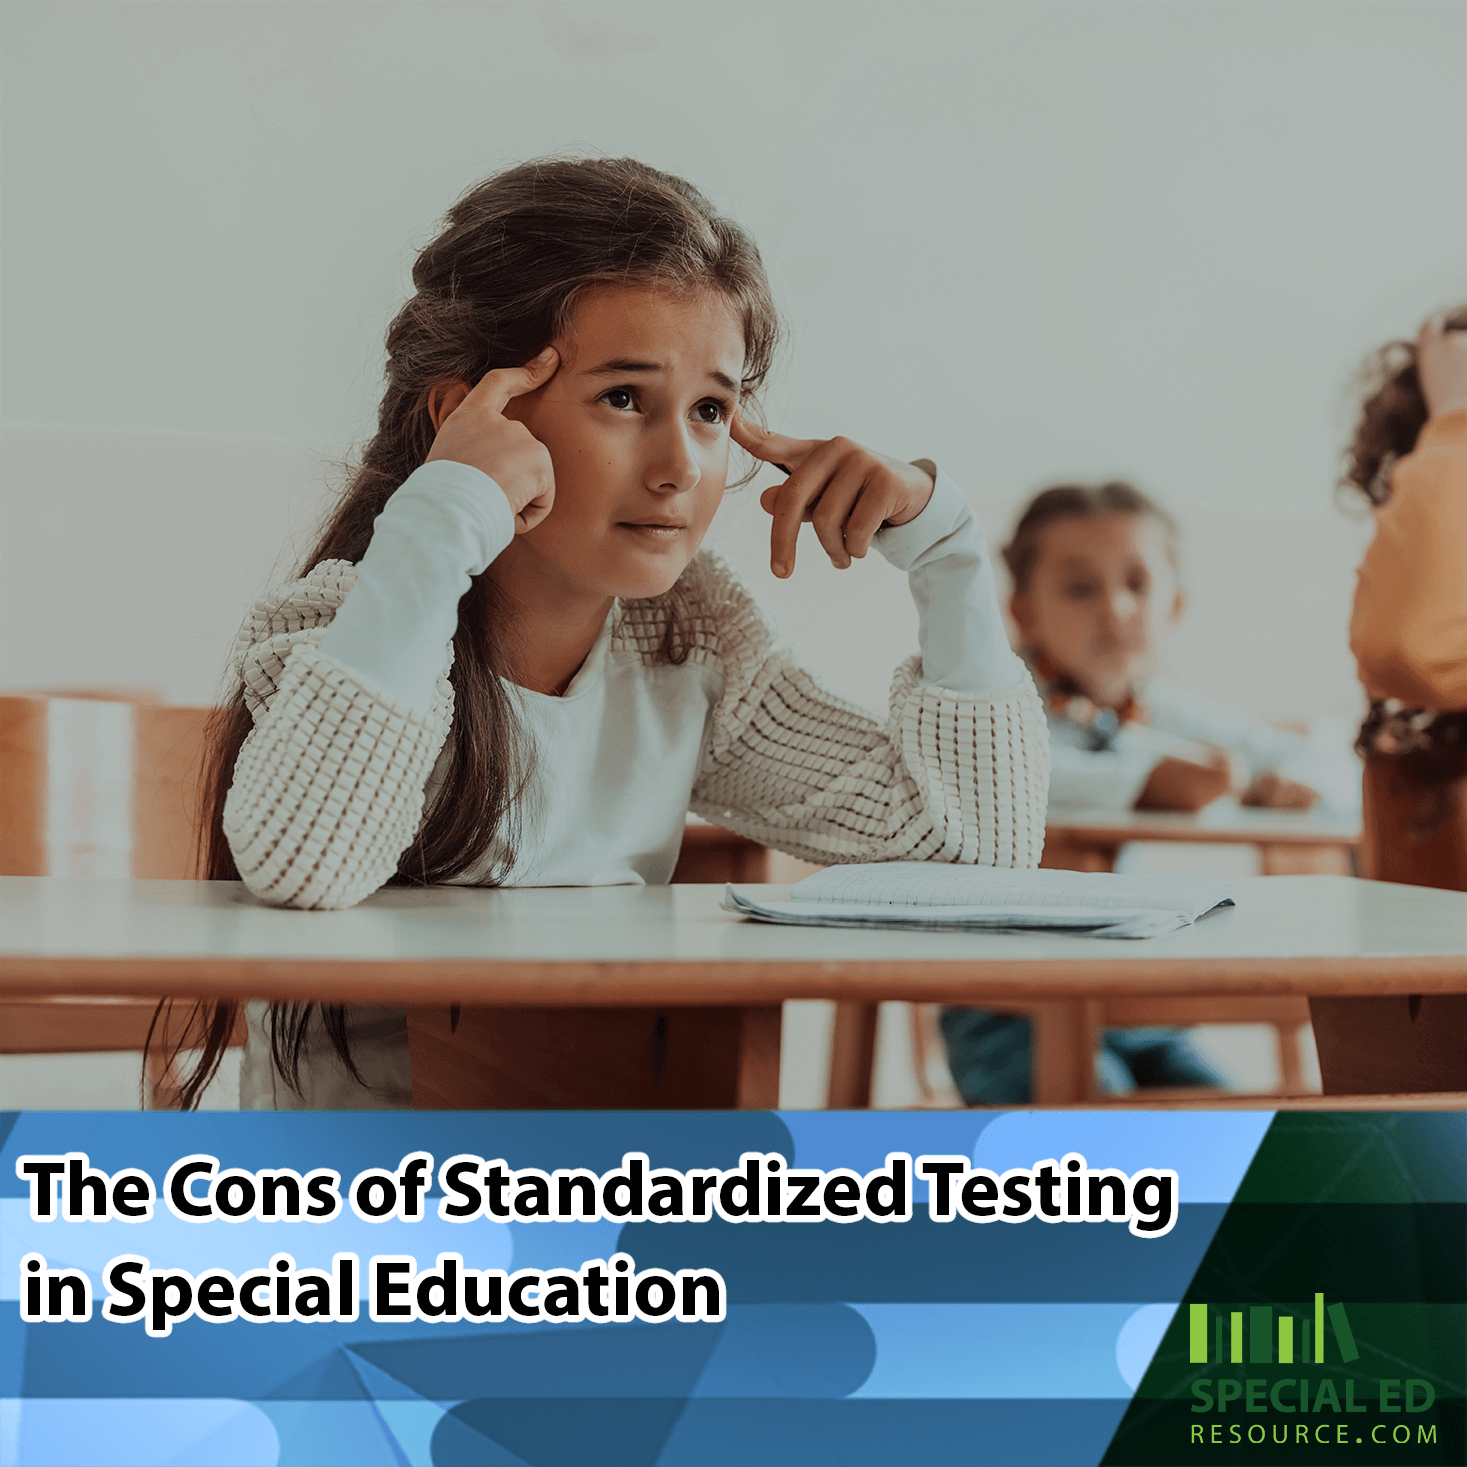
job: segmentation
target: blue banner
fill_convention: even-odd
[[[921,1459],[1041,1462],[1287,1460],[1314,1447],[1229,1445],[1226,1427],[1264,1424],[1244,1411],[1248,1373],[1298,1380],[1303,1367],[1277,1360],[1281,1328],[1302,1362],[1315,1292],[1330,1336],[1307,1401],[1331,1368],[1346,1371],[1370,1413],[1337,1416],[1386,1429],[1387,1456],[1332,1440],[1330,1460],[1448,1461],[1460,1436],[1461,1348],[1382,1372],[1371,1333],[1398,1331],[1362,1292],[1401,1284],[1339,1286],[1322,1258],[1308,1279],[1249,1283],[1243,1257],[1200,1307],[1191,1291],[1217,1264],[1214,1242],[1269,1148],[1299,1146],[1298,1121],[1367,1156],[1337,1204],[1319,1200],[1342,1172],[1302,1177],[1310,1206],[1396,1205],[1407,1228],[1449,1227],[1467,1202],[1462,1116],[1278,1116],[1268,1112],[963,1112],[881,1113],[27,1113],[5,1117],[0,1176],[0,1453],[9,1464],[351,1464],[355,1467],[882,1462]],[[1461,1232],[1434,1252],[1413,1252],[1422,1297],[1399,1301],[1430,1334],[1464,1324]],[[1271,1226],[1289,1231],[1301,1199],[1269,1194]],[[1236,1319],[1273,1353],[1229,1354]],[[1336,1423],[1327,1405],[1298,1416],[1298,1386],[1281,1388],[1298,1421]],[[1238,1387],[1209,1385],[1205,1412],[1190,1384],[1236,1374]],[[1355,1361],[1340,1358],[1343,1319]],[[1270,1251],[1255,1225],[1248,1247]],[[1409,1423],[1409,1446],[1389,1434]]]

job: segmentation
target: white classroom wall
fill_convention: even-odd
[[[1364,524],[1340,514],[1332,491],[1352,413],[1351,376],[1367,349],[1467,294],[1467,8],[1455,3],[1266,3],[724,4],[10,4],[0,7],[3,515],[0,524],[0,687],[154,686],[175,702],[211,699],[244,604],[304,549],[340,458],[370,430],[379,389],[383,327],[405,294],[413,252],[458,191],[505,163],[549,152],[629,154],[690,177],[759,238],[790,333],[766,403],[771,424],[805,437],[844,433],[893,454],[936,457],[966,488],[997,542],[1026,494],[1056,477],[1127,475],[1172,504],[1183,520],[1193,608],[1170,661],[1186,681],[1273,719],[1354,718],[1360,703],[1342,633]],[[876,706],[916,627],[900,576],[874,561],[837,575],[807,542],[793,583],[768,575],[764,519],[747,489],[726,507],[714,532],[791,638],[839,691]]]

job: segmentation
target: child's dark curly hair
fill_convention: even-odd
[[[1383,504],[1390,496],[1390,474],[1396,461],[1410,453],[1429,415],[1418,377],[1415,342],[1403,340],[1388,342],[1369,358],[1359,374],[1364,399],[1353,437],[1346,454],[1346,469],[1340,487],[1360,492],[1373,506]],[[1447,313],[1442,324],[1447,331],[1467,330],[1467,305]]]

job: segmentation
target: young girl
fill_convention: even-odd
[[[1045,490],[1026,508],[1004,553],[1014,582],[1010,608],[1022,649],[1045,699],[1052,742],[1051,804],[1193,811],[1230,792],[1246,805],[1307,809],[1319,803],[1350,810],[1359,806],[1359,767],[1345,752],[1332,759],[1298,735],[1249,718],[1154,675],[1159,656],[1186,607],[1178,576],[1178,527],[1165,511],[1129,483],[1111,482],[1096,486],[1062,485]]]
[[[778,334],[768,285],[753,241],[685,182],[629,160],[527,163],[480,184],[457,203],[413,270],[416,293],[388,329],[387,394],[360,469],[297,581],[256,603],[237,641],[238,692],[216,740],[208,876],[240,879],[264,902],[307,908],[350,907],[386,884],[595,885],[667,882],[690,808],[756,840],[821,864],[897,858],[1033,867],[1042,849],[1048,758],[1043,712],[1028,674],[1005,641],[986,542],[961,491],[929,462],[902,463],[841,438],[805,442],[761,430],[751,416]],[[919,612],[920,653],[897,669],[885,726],[833,694],[774,645],[774,632],[728,565],[698,548],[725,491],[731,440],[788,475],[760,500],[772,517],[772,571],[791,575],[802,522],[842,569],[873,547],[906,575]],[[252,1004],[240,1089],[243,1107],[405,1107],[412,1103],[403,1009]],[[235,1022],[233,1004],[199,1011],[204,1057],[182,1094],[193,1104]]]
[[[1422,324],[1416,343],[1391,342],[1374,357],[1343,483],[1375,506],[1376,533],[1359,569],[1349,637],[1361,679],[1373,701],[1358,744],[1366,759],[1365,873],[1378,879],[1467,890],[1467,306]]]
[[[1365,875],[1378,880],[1467,891],[1467,306],[1424,322],[1415,342],[1388,342],[1366,369],[1367,391],[1349,450],[1344,484],[1375,506],[1375,534],[1359,568],[1349,638],[1371,705],[1357,744],[1366,760],[1362,864]],[[1467,1090],[1467,994],[1421,994],[1391,998],[1311,998],[1311,1014],[1325,1094]]]
[[[1246,804],[1307,809],[1322,800],[1347,809],[1359,804],[1359,768],[1345,750],[1332,760],[1300,736],[1270,727],[1153,676],[1161,649],[1184,610],[1175,522],[1160,507],[1127,482],[1060,486],[1045,489],[1025,510],[1004,553],[1014,583],[1010,607],[1022,650],[1044,698],[1051,737],[1050,803],[1113,809],[1137,808],[1194,810],[1232,791]],[[1022,1103],[1030,1098],[1030,1032],[1028,1019],[981,1010],[947,1009],[940,1018],[955,1084],[969,1103]],[[1099,1062],[1101,1083],[1114,1092],[1138,1086],[1217,1085],[1222,1080],[1176,1029],[1107,1030]]]

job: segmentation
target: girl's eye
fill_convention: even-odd
[[[1076,582],[1065,585],[1064,594],[1071,599],[1083,599],[1093,594],[1095,590],[1093,583]]]
[[[615,409],[622,411],[630,409],[634,404],[634,395],[629,388],[617,387],[609,390],[603,394],[602,400]]]
[[[712,425],[722,423],[726,417],[726,411],[723,404],[712,400],[708,400],[698,404],[694,411],[702,422]]]

